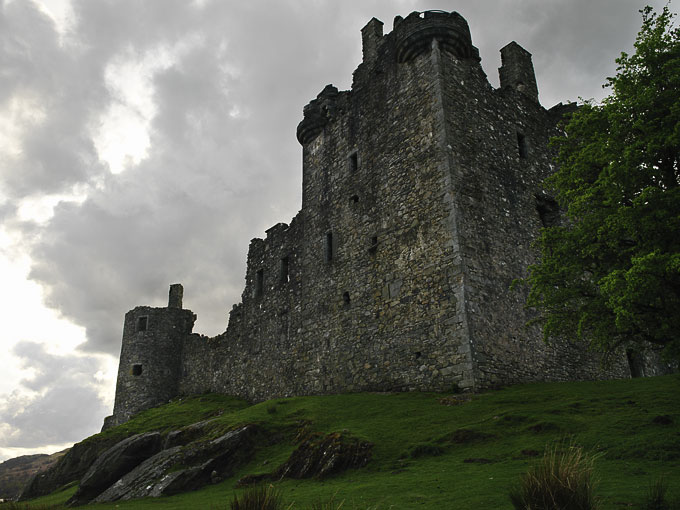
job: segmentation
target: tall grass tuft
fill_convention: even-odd
[[[547,448],[542,459],[526,473],[520,477],[519,486],[510,491],[509,496],[514,508],[518,510],[593,510],[597,508],[597,501],[594,495],[592,470],[593,462],[593,457],[584,453],[580,447],[559,443],[550,448]]]
[[[642,507],[643,510],[680,510],[680,498],[676,498],[672,500],[668,496],[668,485],[665,478],[662,476],[650,483]]]
[[[334,501],[334,497],[330,501],[324,502],[319,502],[313,503],[310,510],[342,510],[344,503],[344,501],[338,502],[340,503]]]
[[[313,503],[309,510],[350,510],[344,506],[345,501],[343,500],[338,502],[336,499],[337,492],[327,501],[320,501]],[[353,506],[352,510],[356,510],[356,507]],[[369,507],[365,510],[371,510]]]
[[[645,500],[643,504],[643,510],[668,510],[669,506],[666,500],[667,488],[667,484],[664,478],[660,477],[649,485]]]
[[[235,495],[230,507],[233,510],[284,510],[282,499],[278,491],[271,485],[263,485],[246,489],[242,494],[240,498]]]

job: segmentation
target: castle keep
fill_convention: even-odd
[[[266,238],[251,240],[242,302],[232,308],[226,332],[212,339],[192,333],[194,314],[182,308],[182,287],[172,285],[168,308],[137,307],[126,314],[114,412],[106,427],[126,421],[131,415],[181,394],[220,392],[257,400],[283,396],[359,391],[479,389],[517,382],[630,376],[629,366],[619,361],[604,375],[598,361],[578,346],[542,343],[539,326],[528,327],[524,289],[510,289],[513,279],[524,276],[536,256],[531,246],[541,227],[555,221],[557,206],[542,189],[542,180],[553,171],[547,140],[560,133],[556,127],[565,109],[561,104],[549,110],[541,107],[530,54],[513,41],[501,49],[500,88],[489,85],[465,20],[456,12],[429,11],[396,18],[391,32],[383,35],[383,23],[374,18],[362,29],[363,61],[354,72],[352,89],[343,92],[328,84],[306,107],[296,133],[303,150],[302,210],[288,224],[278,223],[266,231]]]

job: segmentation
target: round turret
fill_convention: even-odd
[[[190,310],[182,309],[181,297],[182,293],[181,285],[176,284],[171,287],[168,308],[157,308],[145,306],[136,307],[125,315],[121,353],[117,382],[113,418],[107,425],[114,425],[125,422],[132,416],[144,410],[166,402],[177,395],[181,373],[181,364],[184,339],[192,332],[195,316]]]
[[[297,140],[303,145],[310,142],[320,134],[334,113],[337,99],[339,93],[337,88],[329,83],[318,96],[303,108],[303,119],[299,124],[297,128]]]
[[[480,61],[478,50],[472,45],[469,27],[465,19],[458,12],[432,11],[413,12],[404,19],[399,17],[395,18],[394,30],[396,41],[396,48],[397,60],[401,63],[410,61],[418,55],[429,50],[433,39],[437,40],[441,50],[452,54],[461,59],[472,58]]]

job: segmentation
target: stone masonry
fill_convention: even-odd
[[[181,285],[171,286],[169,308],[138,307],[126,314],[114,412],[104,426],[122,423],[138,412],[183,394],[222,392],[254,400],[285,396],[365,391],[450,391],[455,388],[472,391],[518,382],[630,377],[630,367],[623,356],[604,373],[597,358],[576,344],[543,344],[539,327],[526,325],[532,316],[524,309],[525,289],[510,287],[513,279],[523,277],[536,255],[531,246],[541,227],[556,221],[558,210],[541,183],[554,170],[548,139],[560,134],[558,124],[567,107],[560,105],[547,110],[541,106],[530,54],[513,41],[501,50],[500,88],[489,85],[465,20],[457,12],[428,11],[395,18],[392,32],[383,36],[383,23],[374,18],[362,29],[363,61],[354,72],[352,90],[340,91],[328,84],[306,107],[296,133],[303,150],[302,208],[289,224],[280,223],[267,230],[266,238],[251,240],[242,301],[232,308],[226,332],[212,339],[192,332],[194,313],[182,309]]]

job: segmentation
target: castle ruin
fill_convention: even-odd
[[[266,231],[266,238],[251,240],[242,302],[231,309],[227,330],[213,339],[192,333],[195,314],[182,308],[182,285],[171,286],[168,308],[137,307],[126,314],[114,410],[104,426],[122,423],[136,413],[179,395],[216,391],[255,400],[286,396],[364,391],[426,390],[430,391],[475,390],[519,382],[571,380],[630,376],[630,368],[623,357],[603,373],[598,359],[581,346],[565,343],[543,344],[539,326],[526,326],[531,316],[524,308],[526,290],[511,287],[512,280],[524,276],[537,255],[531,246],[542,227],[556,221],[557,205],[542,189],[542,182],[554,169],[547,141],[560,133],[557,125],[567,108],[560,104],[548,110],[541,106],[530,53],[513,41],[501,49],[500,88],[489,85],[465,20],[456,12],[428,11],[395,18],[392,31],[384,36],[382,22],[374,18],[362,30],[363,60],[354,73],[351,91],[339,91],[330,84],[306,106],[296,134],[303,151],[302,208],[289,224],[278,223]]]

